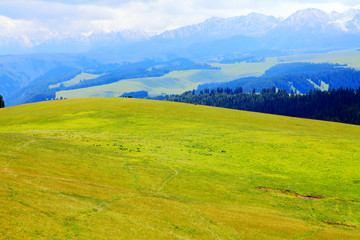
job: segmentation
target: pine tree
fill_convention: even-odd
[[[5,107],[5,103],[3,98],[0,94],[0,108],[4,108]]]
[[[243,88],[241,87],[236,87],[236,89],[234,93],[236,94],[243,93]]]

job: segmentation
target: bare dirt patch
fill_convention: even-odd
[[[287,190],[276,189],[267,187],[256,187],[257,190],[259,190],[271,193],[277,193],[284,194],[296,197],[297,198],[315,200],[320,200],[320,199],[337,201],[342,202],[356,204],[360,204],[360,201],[352,200],[345,200],[337,198],[327,198],[320,196],[306,195],[302,195],[293,191]]]
[[[263,191],[268,192],[282,193],[283,194],[295,196],[295,197],[305,199],[309,199],[314,200],[323,199],[325,198],[321,196],[303,195],[299,194],[293,191],[287,190],[275,189],[264,187],[257,187],[256,189]]]
[[[329,225],[342,226],[350,228],[356,228],[358,227],[354,225],[350,225],[342,223],[328,222],[324,222]]]
[[[315,196],[311,196],[307,195],[309,196],[305,196],[298,194],[296,194],[296,197],[306,199],[310,199],[314,200],[318,199],[322,199],[325,197]]]

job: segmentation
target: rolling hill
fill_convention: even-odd
[[[179,103],[131,99],[107,98],[93,98],[43,102],[0,109],[0,207],[0,239],[240,239],[360,239],[359,189],[360,179],[360,126],[293,118]]]

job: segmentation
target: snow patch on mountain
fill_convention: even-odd
[[[351,9],[343,13],[341,13],[333,12],[332,15],[333,20],[332,23],[339,27],[342,31],[347,32],[356,32],[359,27],[357,26],[356,25],[356,19],[358,14],[359,16],[360,12],[360,9]],[[352,23],[355,19],[355,25],[352,24]]]
[[[165,39],[184,39],[196,36],[198,38],[206,39],[207,38],[211,38],[212,40],[226,38],[233,36],[239,35],[250,36],[260,36],[262,35],[279,24],[280,20],[272,16],[267,16],[262,14],[254,13],[250,13],[249,15],[229,18],[224,18],[214,17],[207,20],[201,23],[189,26],[183,27],[173,30],[166,31],[160,35],[160,38]]]
[[[292,31],[319,31],[323,32],[328,31],[331,27],[332,15],[318,9],[308,8],[310,9],[300,10],[290,16],[282,22],[281,27],[284,28],[291,28]]]

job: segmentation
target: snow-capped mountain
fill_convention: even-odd
[[[194,38],[198,39],[212,39],[210,40],[225,38],[237,35],[252,36],[260,36],[262,35],[279,24],[280,20],[272,16],[267,16],[262,14],[254,13],[248,14],[250,15],[228,18],[222,18],[214,17],[207,20],[201,23],[189,26],[183,27],[173,30],[162,33],[159,37],[165,39],[183,39],[196,37]]]
[[[0,54],[37,53],[41,52],[48,53],[56,53],[61,52],[74,53],[85,52],[95,48],[106,46],[124,44],[122,43],[134,42],[149,39],[152,35],[144,31],[136,30],[124,30],[119,32],[101,33],[80,33],[76,34],[72,33],[52,31],[40,24],[33,23],[28,21],[19,20],[15,20],[4,16],[0,16]]]
[[[350,32],[356,33],[360,33],[360,10],[357,10],[357,12],[353,18],[349,21],[346,24],[346,29]]]
[[[346,44],[342,47],[360,47],[355,43],[360,41],[360,10],[351,9],[343,13],[327,13],[318,9],[307,9],[298,11],[285,19],[254,13],[243,16],[228,18],[222,18],[214,17],[200,23],[171,30],[155,35],[144,31],[126,30],[118,32],[104,33],[95,33],[89,32],[74,34],[50,31],[40,24],[26,22],[21,20],[14,20],[0,15],[0,54],[19,53],[36,53],[40,52],[49,53],[59,52],[76,53],[99,49],[110,52],[125,52],[133,54],[139,53],[141,55],[161,53],[171,53],[172,49],[185,52],[185,49],[195,44],[208,43],[206,46],[210,47],[212,41],[217,41],[216,46],[222,45],[219,41],[232,38],[228,43],[242,45],[244,51],[246,46],[252,45],[251,48],[286,50],[291,48],[328,47],[342,48],[341,39],[346,39]],[[247,44],[242,44],[241,40],[246,40]],[[129,46],[133,47],[130,52]]]
[[[159,39],[177,42],[177,45],[185,45],[181,43],[191,44],[195,43],[216,41],[236,36],[255,37],[259,42],[253,41],[261,49],[277,49],[279,50],[317,47],[318,48],[334,48],[341,48],[341,38],[344,37],[344,48],[356,44],[357,39],[360,44],[360,37],[356,35],[360,33],[360,10],[352,9],[343,13],[332,12],[328,13],[318,9],[311,8],[298,11],[285,19],[254,13],[244,16],[229,18],[212,18],[198,24],[188,26],[165,32],[157,37]]]
[[[279,28],[290,30],[293,32],[302,31],[325,32],[331,30],[335,26],[331,23],[332,21],[332,15],[317,9],[311,9],[300,10],[296,12],[283,21],[278,27]]]

